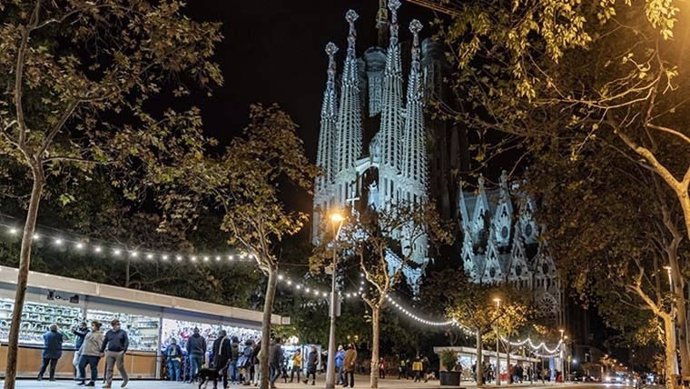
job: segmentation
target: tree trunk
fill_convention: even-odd
[[[506,358],[506,363],[508,375],[507,384],[512,384],[513,382],[513,376],[511,371],[510,362],[511,362],[510,357],[510,342],[508,341],[505,346],[506,350],[507,357]]]
[[[475,372],[476,377],[475,378],[477,386],[483,386],[484,383],[483,378],[484,371],[483,366],[483,359],[482,350],[483,346],[482,341],[481,331],[477,329],[476,340],[476,350],[477,358]]]
[[[381,308],[379,304],[378,306],[372,307],[372,349],[371,360],[370,383],[370,387],[373,389],[378,388],[378,369],[380,338],[380,312]]]
[[[682,208],[683,213],[686,232],[688,239],[690,239],[690,194],[686,186],[685,190],[676,190],[676,193]]]
[[[262,327],[261,350],[260,364],[261,376],[260,389],[269,389],[269,377],[270,373],[269,366],[270,342],[272,309],[275,295],[277,278],[277,269],[270,269],[269,271],[263,310]]]
[[[14,389],[15,385],[17,365],[17,358],[21,318],[24,304],[28,280],[28,275],[30,267],[32,243],[35,230],[40,203],[44,187],[45,179],[43,173],[42,167],[32,167],[32,173],[33,183],[30,200],[24,227],[21,245],[17,284],[11,323],[8,340],[7,362],[5,374],[5,389]]]
[[[665,338],[665,356],[666,384],[667,389],[672,389],[676,388],[677,376],[675,367],[677,362],[675,337],[674,330],[675,323],[671,315],[663,315]]]

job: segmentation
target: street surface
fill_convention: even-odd
[[[571,388],[582,389],[602,389],[627,388],[622,385],[598,384],[585,383],[561,384],[550,383],[545,384],[528,384],[502,385],[503,389],[507,387],[525,389]],[[379,389],[427,389],[450,388],[448,387],[440,387],[438,381],[423,383],[416,383],[412,380],[402,380],[387,379],[379,381]],[[197,388],[196,385],[163,381],[131,381],[126,388],[133,389],[188,389]],[[40,382],[33,380],[18,380],[17,389],[74,388],[83,388],[76,385],[73,381],[63,380],[52,382],[45,380]],[[318,380],[315,386],[293,383],[294,384],[277,382],[278,389],[317,388],[324,388],[324,382]],[[359,376],[355,388],[362,389],[369,389],[368,377]],[[473,382],[462,383],[461,387],[470,389],[476,387]],[[234,385],[230,388],[240,389],[245,388],[254,389],[254,386],[240,386]],[[121,381],[113,381],[112,389],[120,388]],[[495,388],[495,385],[488,385],[484,388]],[[98,383],[95,388],[101,388],[102,384]],[[212,382],[207,389],[212,389]],[[0,388],[4,386],[0,380]]]

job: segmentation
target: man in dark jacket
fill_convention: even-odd
[[[217,338],[212,345],[213,356],[214,354],[213,363],[214,367],[222,378],[223,382],[223,388],[228,388],[228,371],[227,367],[231,354],[231,342],[225,330],[220,330]],[[218,386],[214,384],[214,389]]]
[[[316,372],[318,365],[318,359],[319,355],[318,354],[317,347],[312,345],[310,352],[308,355],[307,366],[307,374],[304,383],[307,384],[310,376],[312,377],[312,385],[315,385],[315,378]]]
[[[230,360],[228,365],[229,373],[229,378],[232,384],[236,384],[238,379],[237,375],[238,367],[237,365],[240,354],[239,343],[239,339],[235,336],[231,336],[231,349]]]
[[[195,327],[193,331],[193,335],[188,338],[187,345],[187,352],[189,356],[190,368],[190,382],[193,382],[197,378],[198,372],[204,362],[205,354],[207,350],[206,340],[200,335],[199,329]]]
[[[44,349],[42,355],[42,364],[38,376],[38,380],[42,380],[43,376],[48,365],[50,365],[49,376],[50,381],[55,381],[55,372],[57,363],[62,354],[63,335],[58,330],[57,324],[51,324],[48,331],[43,334],[44,344]]]
[[[129,345],[128,335],[125,331],[121,329],[121,325],[118,319],[111,320],[111,328],[105,335],[101,349],[101,353],[105,352],[106,366],[105,384],[102,388],[106,389],[111,388],[114,367],[116,364],[123,381],[120,387],[125,388],[128,382],[128,375],[124,366],[124,357]]]
[[[82,321],[78,327],[73,327],[72,332],[75,336],[75,350],[73,359],[72,363],[75,368],[75,379],[83,379],[79,375],[79,370],[78,368],[80,360],[79,352],[78,352],[81,348],[85,338],[89,331],[86,322]]]
[[[181,371],[182,349],[177,343],[176,339],[173,338],[168,346],[164,352],[166,358],[167,366],[168,377],[170,381],[179,381],[181,376]]]
[[[277,337],[270,346],[269,353],[270,389],[276,389],[275,383],[281,374],[281,369],[283,358],[283,351],[281,345],[281,339]]]

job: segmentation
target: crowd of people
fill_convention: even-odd
[[[259,361],[262,355],[261,343],[260,339],[241,339],[222,330],[215,334],[210,350],[205,338],[200,333],[199,328],[194,328],[192,335],[186,339],[184,349],[173,338],[163,352],[166,369],[165,374],[169,380],[193,382],[198,378],[201,367],[207,366],[217,372],[217,380],[213,380],[214,388],[220,383],[226,388],[231,384],[259,386],[262,374]],[[285,383],[294,382],[295,378],[305,384],[315,385],[317,370],[322,364],[322,356],[316,346],[311,346],[304,357],[299,349],[289,356],[285,352],[281,339],[277,337],[271,339],[268,354],[269,367],[268,380],[271,388],[276,388],[277,381],[282,378]],[[355,381],[354,376],[356,367],[357,355],[356,347],[352,344],[345,347],[340,346],[336,355],[337,380],[339,385],[354,387]]]
[[[116,365],[122,378],[121,388],[125,388],[128,383],[128,376],[124,364],[124,358],[129,345],[128,335],[121,327],[119,320],[115,319],[111,321],[111,329],[104,334],[100,331],[102,324],[95,320],[91,322],[91,329],[88,328],[86,322],[81,322],[77,328],[73,328],[72,331],[76,338],[74,356],[72,362],[75,369],[75,375],[78,385],[93,387],[98,375],[98,364],[101,358],[105,358],[105,383],[103,388],[107,389],[111,388],[114,368]],[[43,334],[44,346],[42,354],[42,363],[37,377],[40,382],[43,378],[47,369],[50,381],[54,381],[57,362],[62,357],[64,337],[57,324],[51,324],[47,332]],[[90,378],[87,383],[86,366],[90,367]]]

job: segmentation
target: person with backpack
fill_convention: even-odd
[[[253,340],[249,339],[244,342],[244,347],[240,356],[237,363],[237,366],[240,371],[240,382],[244,385],[250,385],[251,377],[250,371],[253,364],[252,361],[254,349]]]
[[[167,366],[168,377],[170,381],[179,381],[181,378],[181,371],[182,349],[177,343],[176,339],[172,338],[170,344],[165,348],[164,354],[166,358]]]

